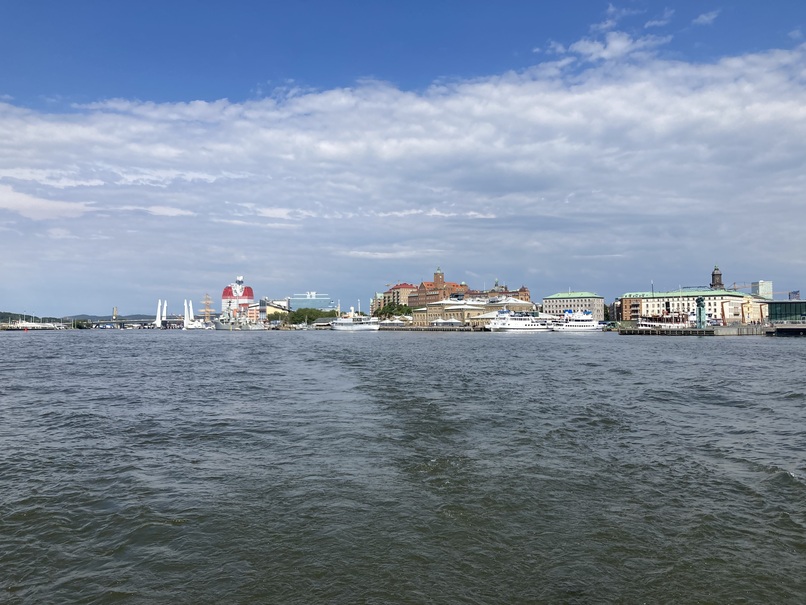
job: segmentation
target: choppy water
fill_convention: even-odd
[[[0,333],[0,603],[806,603],[806,339],[625,337],[614,334],[469,334],[286,332],[79,331],[64,333]]]

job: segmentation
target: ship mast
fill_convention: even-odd
[[[204,319],[205,323],[209,323],[211,320],[211,316],[213,312],[212,304],[212,300],[209,294],[205,294],[204,298],[202,301],[203,307],[201,311],[204,315]]]

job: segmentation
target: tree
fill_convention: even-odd
[[[409,306],[396,303],[390,303],[374,312],[374,316],[381,318],[387,318],[392,316],[411,315],[412,311]]]
[[[288,313],[286,322],[289,324],[308,324],[312,323],[318,319],[324,317],[337,317],[337,311],[333,310],[329,311],[325,311],[320,309],[302,308]]]

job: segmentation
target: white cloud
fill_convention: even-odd
[[[669,24],[675,12],[674,9],[665,8],[663,14],[658,18],[647,21],[644,26],[646,28],[661,27],[665,26]]]
[[[406,259],[421,257],[427,257],[440,254],[444,251],[434,249],[426,250],[405,249],[393,251],[381,250],[376,251],[364,250],[349,250],[340,252],[341,256],[363,259],[377,260]]]
[[[635,39],[623,32],[608,32],[604,41],[593,39],[584,39],[576,42],[569,47],[570,51],[590,61],[620,59],[637,52],[653,49],[668,43],[672,39],[669,37],[647,36]]]
[[[604,21],[597,24],[592,25],[590,29],[594,32],[604,32],[612,30],[618,25],[618,21],[615,19],[608,19]]]
[[[795,40],[799,40],[803,39],[803,33],[802,29],[799,27],[790,31],[788,35],[791,39]]]
[[[720,10],[717,10],[706,13],[700,15],[692,21],[692,24],[697,25],[711,25],[716,19],[719,15],[721,11]]]
[[[121,206],[118,209],[125,212],[144,212],[153,216],[171,217],[184,216],[193,216],[197,213],[186,209],[168,206],[161,206],[157,205],[153,206],[140,206],[127,205]]]
[[[167,206],[150,206],[145,208],[148,213],[155,216],[171,217],[182,216],[193,216],[195,213],[191,211]]]
[[[288,223],[267,223],[255,221],[213,218],[212,222],[241,227],[256,228],[279,229],[295,229],[299,228],[299,225]]]
[[[91,204],[84,202],[71,202],[50,200],[16,191],[10,186],[0,184],[0,209],[10,211],[29,219],[36,220],[75,218],[79,217],[92,210]]]
[[[62,228],[51,228],[47,230],[47,235],[52,239],[78,239],[77,236],[73,235],[69,230]]]
[[[261,216],[268,218],[291,219],[295,209],[287,208],[261,208],[256,211]]]
[[[127,275],[118,296],[132,300],[189,297],[188,289],[214,290],[242,273],[261,295],[281,296],[315,288],[345,299],[379,289],[392,278],[418,282],[440,264],[449,279],[459,280],[471,270],[489,282],[506,268],[512,285],[526,284],[538,298],[572,282],[611,297],[633,288],[647,274],[676,283],[701,283],[715,262],[730,258],[729,281],[788,278],[779,289],[800,287],[806,250],[798,223],[767,218],[798,215],[806,178],[806,47],[729,57],[712,64],[663,59],[655,52],[670,39],[609,31],[602,37],[549,46],[553,58],[523,72],[437,83],[422,92],[403,91],[387,83],[368,81],[341,90],[303,91],[245,102],[156,103],[119,100],[83,106],[68,113],[40,112],[0,104],[0,221],[4,221],[0,255],[26,257],[29,272],[46,282],[54,257],[68,255],[80,283],[84,268]],[[0,277],[9,282],[21,277],[5,267]]]

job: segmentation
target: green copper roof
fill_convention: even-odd
[[[569,292],[565,293],[558,293],[544,298],[544,300],[551,299],[557,299],[580,298],[603,298],[603,297],[591,292]]]

